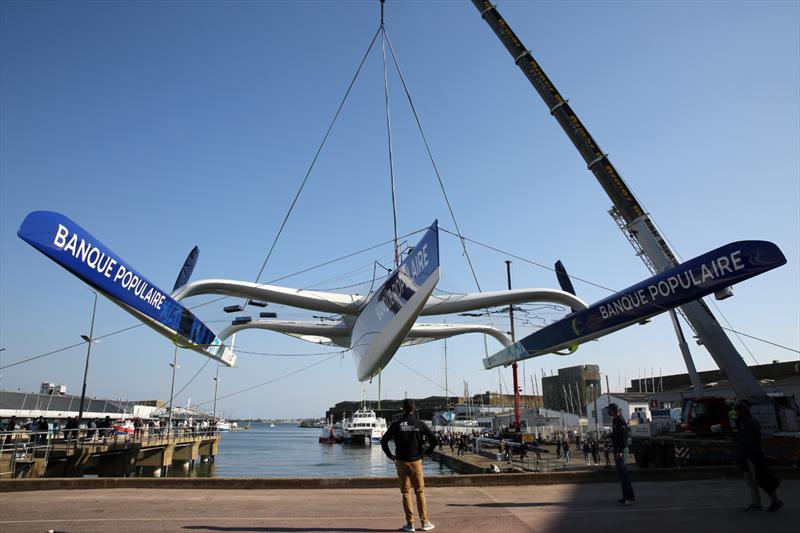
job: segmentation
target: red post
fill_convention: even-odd
[[[518,381],[518,366],[516,362],[512,364],[513,374],[514,397],[515,401],[515,431],[520,433],[521,429],[521,421],[520,398],[520,389]]]

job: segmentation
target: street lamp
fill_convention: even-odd
[[[168,365],[172,368],[172,378],[170,395],[169,404],[169,411],[167,431],[167,437],[172,430],[173,400],[174,390],[175,377],[176,369],[180,367],[177,364],[177,353],[178,347],[176,343],[174,353],[173,362]]]
[[[93,291],[94,296],[94,300],[92,316],[89,336],[81,335],[81,337],[87,344],[87,351],[84,374],[83,378],[82,391],[79,409],[78,420],[79,425],[83,418],[83,414],[86,390],[88,371],[90,358],[91,346],[94,341],[93,338],[93,331],[96,313],[97,293]]]
[[[219,364],[217,364],[216,369],[216,374],[214,378],[212,378],[214,381],[214,399],[213,404],[212,421],[216,422],[216,411],[217,395],[218,383],[219,379],[218,375],[219,369]]]

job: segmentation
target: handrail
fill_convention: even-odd
[[[10,473],[14,476],[19,461],[30,461],[42,458],[46,465],[54,453],[70,454],[85,448],[114,448],[138,445],[143,447],[218,438],[220,433],[216,428],[175,427],[170,429],[145,427],[133,429],[131,433],[122,433],[113,428],[64,429],[45,431],[16,430],[0,432],[0,459],[10,455]]]

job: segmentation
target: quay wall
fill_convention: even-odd
[[[254,490],[291,489],[396,488],[398,484],[396,477],[308,478],[130,478],[53,478],[0,480],[0,492],[10,492],[44,490],[86,490],[134,488],[141,489],[237,489]],[[572,471],[545,473],[483,474],[449,476],[426,476],[426,486],[433,487],[480,486],[512,486],[617,482],[612,470],[597,471]],[[725,466],[713,467],[672,468],[637,470],[629,470],[632,482],[651,481],[675,481],[721,479],[742,480],[742,472],[736,467]],[[782,480],[800,480],[800,468],[781,467],[771,469]]]
[[[456,456],[435,451],[430,455],[432,459],[437,461],[442,464],[446,465],[459,474],[485,474],[485,468],[480,465],[460,458]]]

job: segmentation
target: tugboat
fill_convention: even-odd
[[[319,439],[319,443],[331,444],[339,442],[341,440],[336,430],[336,426],[334,424],[330,424],[323,427]]]

